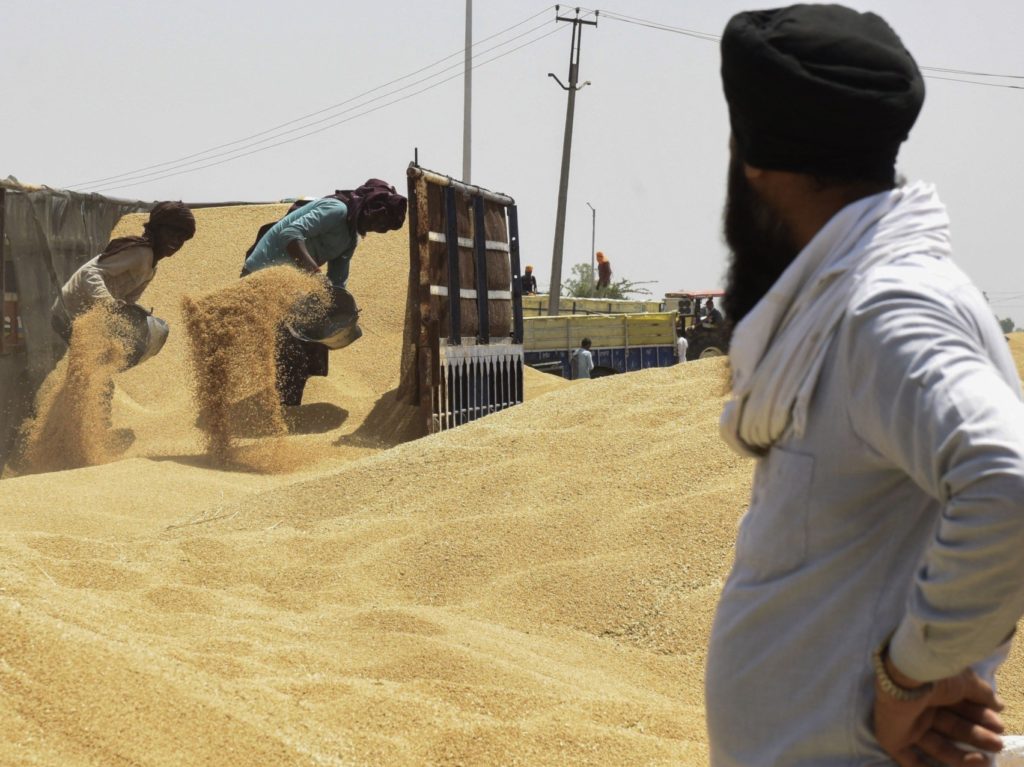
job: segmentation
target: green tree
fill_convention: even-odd
[[[1010,333],[1014,331],[1015,325],[1013,319],[1008,317],[1006,318],[999,319],[999,323],[1004,333]]]
[[[615,280],[608,287],[597,289],[596,281],[590,264],[577,264],[572,267],[571,276],[562,283],[562,295],[579,298],[593,297],[615,299],[625,299],[632,295],[651,295],[651,291],[643,286],[654,283],[653,281],[637,282],[626,279]]]

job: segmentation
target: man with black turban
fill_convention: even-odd
[[[289,264],[312,273],[320,273],[326,264],[326,277],[334,287],[345,288],[349,276],[350,262],[360,239],[370,232],[383,233],[399,229],[404,225],[407,201],[394,187],[379,179],[370,179],[354,190],[342,191],[291,209],[285,216],[260,234],[244,262],[242,276],[272,266]],[[277,351],[278,373],[277,387],[282,405],[300,406],[306,382],[311,375],[325,376],[328,372],[328,348],[321,344],[293,337],[286,328],[281,328]]]
[[[707,657],[705,702],[713,767],[985,764],[985,757],[964,749],[1000,750],[1000,702],[991,684],[1024,608],[1024,410],[1018,376],[999,327],[983,296],[953,261],[947,213],[931,184],[897,184],[894,161],[923,104],[924,86],[918,67],[893,30],[878,16],[834,5],[798,5],[738,14],[727,25],[721,43],[721,73],[733,131],[724,232],[732,253],[724,304],[734,329],[730,350],[732,395],[721,418],[722,435],[737,452],[757,459],[750,506],[740,525],[733,566],[718,604]]]
[[[152,209],[142,235],[117,238],[110,241],[101,253],[81,266],[64,284],[52,308],[52,323],[54,330],[69,343],[73,320],[98,303],[108,303],[112,306],[137,303],[156,273],[159,261],[175,254],[196,233],[195,219],[190,209],[181,202],[166,201],[157,203]]]

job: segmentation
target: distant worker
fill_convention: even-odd
[[[175,254],[196,232],[195,216],[183,202],[164,201],[156,204],[151,211],[141,236],[122,237],[111,240],[100,254],[85,263],[66,281],[52,307],[51,325],[65,343],[70,343],[73,321],[97,304],[106,303],[113,308],[136,304],[155,275],[159,261]]]
[[[355,190],[340,191],[291,210],[260,237],[245,260],[242,276],[272,266],[291,264],[310,273],[321,274],[325,264],[327,278],[333,287],[344,288],[349,277],[350,262],[360,238],[371,232],[383,233],[400,229],[404,224],[408,201],[390,185],[378,179],[370,179]],[[328,348],[321,344],[296,338],[283,326],[279,332],[277,353],[278,373],[277,389],[283,406],[300,406],[306,381],[312,376],[326,376],[328,372]]]
[[[688,341],[684,334],[680,333],[676,342],[678,362],[680,364],[686,362],[686,355],[688,347]]]
[[[720,326],[724,321],[722,313],[715,307],[713,298],[708,298],[706,304],[706,309],[705,324],[709,326]]]
[[[592,344],[590,338],[583,338],[581,342],[581,346],[573,352],[570,359],[572,379],[590,379],[592,370],[594,369],[593,359],[590,350]]]
[[[596,255],[598,278],[596,285],[596,289],[608,288],[610,284],[612,272],[610,262],[602,251],[598,251]]]
[[[522,293],[525,295],[535,295],[537,292],[537,283],[535,275],[533,273],[533,266],[528,264],[525,268],[525,272],[522,277]]]

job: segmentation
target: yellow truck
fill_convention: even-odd
[[[601,298],[582,298],[562,296],[559,301],[559,315],[648,313],[664,311],[663,301],[657,300],[632,300]],[[524,317],[543,316],[548,315],[548,294],[535,294],[522,296],[523,311]]]
[[[591,340],[591,351],[595,367],[591,375],[596,377],[653,367],[661,367],[678,364],[676,339],[677,311],[624,314],[586,314],[524,317],[524,362],[537,369],[571,378],[570,356],[584,337]]]

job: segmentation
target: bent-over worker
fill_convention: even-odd
[[[70,343],[72,325],[75,319],[98,303],[109,302],[112,306],[121,303],[136,304],[155,275],[159,261],[175,254],[196,233],[195,219],[190,209],[181,202],[165,201],[157,203],[151,211],[142,235],[117,238],[110,241],[101,253],[85,263],[66,281],[52,307],[51,326],[66,343]]]
[[[334,194],[314,201],[292,210],[267,230],[259,239],[244,262],[243,276],[267,267],[290,264],[311,273],[320,274],[326,264],[326,275],[333,287],[345,288],[349,275],[351,260],[360,239],[370,232],[382,233],[399,229],[404,225],[407,202],[392,186],[378,179],[370,179],[355,190],[338,191]],[[325,376],[328,372],[328,349],[324,345],[295,338],[285,327],[279,333],[277,353],[278,365],[277,387],[282,405],[300,406],[306,382],[311,375]]]

